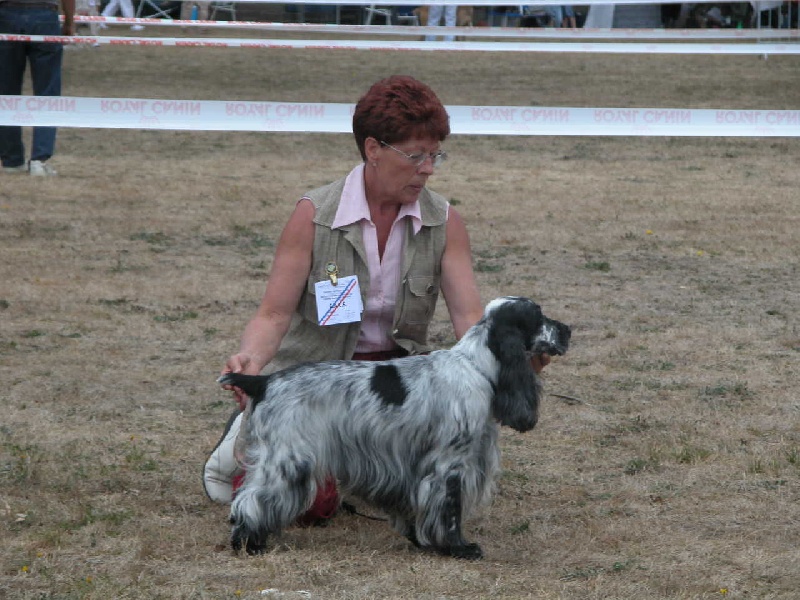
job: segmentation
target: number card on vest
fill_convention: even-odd
[[[357,275],[338,278],[337,285],[333,285],[331,281],[323,281],[315,283],[315,289],[317,306],[318,324],[322,326],[355,322],[360,321],[363,310],[360,290]]]

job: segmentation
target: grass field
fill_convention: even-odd
[[[572,349],[544,371],[547,395],[536,430],[524,435],[503,431],[503,469],[494,503],[466,524],[466,534],[485,548],[485,560],[467,563],[419,553],[381,522],[340,514],[328,528],[289,529],[273,551],[261,557],[234,557],[228,546],[227,510],[206,500],[200,484],[200,469],[233,404],[213,382],[260,299],[280,228],[302,192],[343,175],[359,160],[354,142],[347,135],[124,131],[61,129],[53,179],[0,175],[0,597],[12,599],[421,598],[594,599],[797,598],[800,592],[800,374],[799,147],[797,139],[532,137],[453,136],[445,145],[452,158],[431,180],[431,187],[451,198],[468,223],[483,300],[506,294],[530,295],[550,316],[573,325]],[[64,95],[145,98],[352,102],[375,80],[392,73],[408,73],[432,84],[446,104],[761,109],[797,109],[800,86],[797,57],[525,55],[108,47],[72,49],[66,54]],[[443,348],[454,342],[442,305],[431,336]]]

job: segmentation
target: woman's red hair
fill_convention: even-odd
[[[391,144],[414,138],[443,140],[450,134],[449,117],[442,103],[430,87],[412,77],[396,75],[382,80],[372,85],[357,103],[353,116],[353,133],[362,158],[366,160],[364,145],[368,137]]]

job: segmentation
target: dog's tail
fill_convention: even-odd
[[[216,381],[221,385],[231,385],[239,388],[247,394],[255,403],[262,399],[266,391],[268,383],[269,376],[263,375],[247,375],[229,372],[222,375]]]

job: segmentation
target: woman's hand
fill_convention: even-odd
[[[252,364],[252,359],[248,354],[242,353],[237,353],[229,358],[221,374],[232,372],[248,374],[248,369]],[[225,389],[232,391],[234,395],[234,399],[237,403],[242,411],[246,410],[248,396],[239,388],[229,384],[221,386]]]
[[[544,354],[539,354],[531,356],[531,365],[535,373],[539,374],[551,361],[550,355]]]

